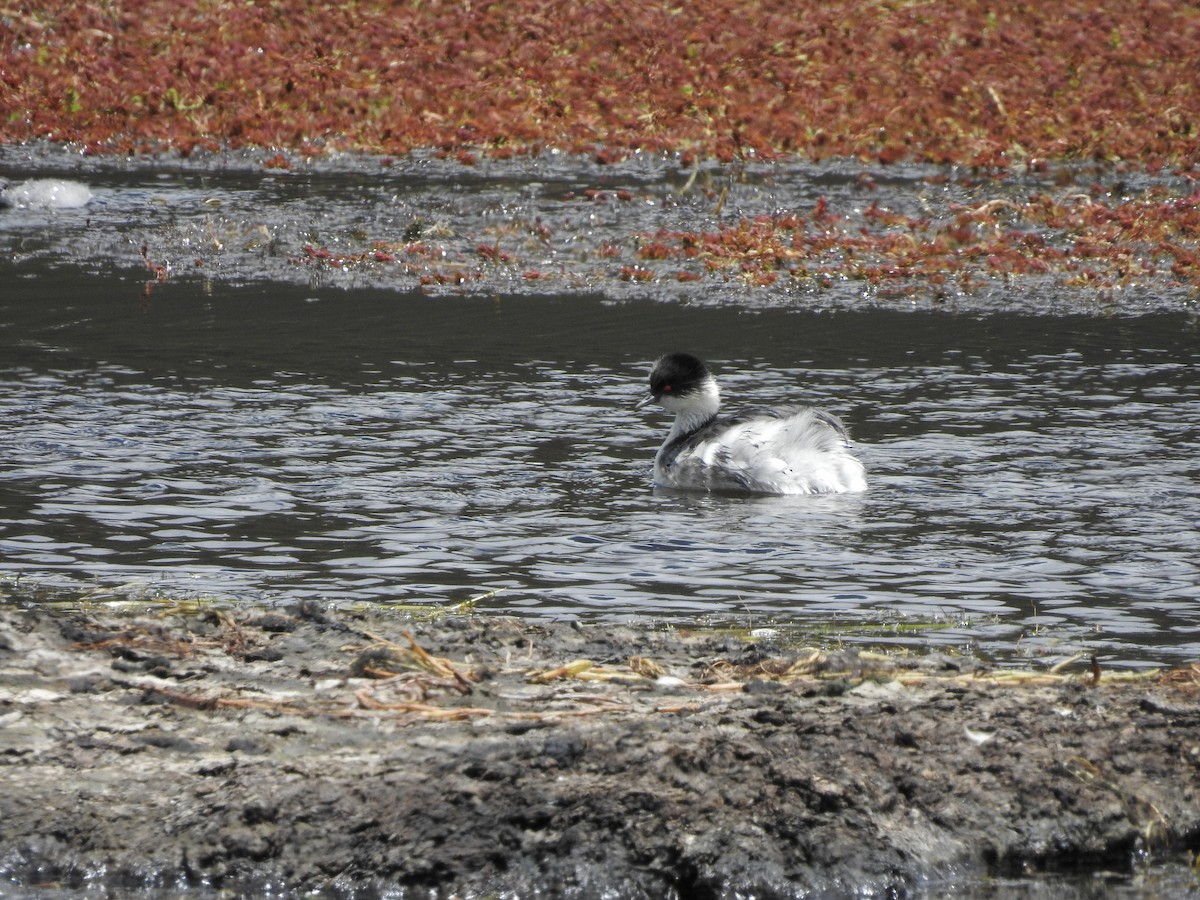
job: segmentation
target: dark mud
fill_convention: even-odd
[[[1140,856],[1183,859],[1200,844],[1200,669],[1137,678],[1080,667],[1073,673],[1012,674],[957,657],[904,658],[787,648],[778,634],[744,635],[542,624],[479,616],[416,620],[388,613],[173,612],[162,615],[10,608],[0,612],[0,871],[9,885],[103,886],[110,889],[195,886],[276,895],[671,897],[905,896],[982,877],[1092,868],[1128,872]]]

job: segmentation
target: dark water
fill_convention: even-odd
[[[865,624],[869,640],[975,646],[996,655],[1098,652],[1107,662],[1136,665],[1195,659],[1200,653],[1200,394],[1197,319],[1184,313],[1124,317],[771,310],[617,302],[594,296],[432,297],[394,291],[174,279],[145,297],[143,272],[25,264],[3,273],[0,330],[0,570],[7,583],[122,587],[126,595],[210,596],[277,603],[309,598],[341,602],[422,603],[462,600],[497,590],[485,607],[555,617],[661,617],[683,622],[713,617],[745,625],[834,622],[852,641]],[[633,411],[651,359],[668,348],[686,348],[712,360],[730,404],[798,400],[825,405],[847,420],[871,476],[865,496],[746,498],[656,492],[649,484],[650,459],[668,423],[660,414]]]

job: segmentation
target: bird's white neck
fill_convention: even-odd
[[[665,410],[675,413],[675,418],[665,442],[668,444],[698,429],[716,416],[720,400],[718,387],[715,379],[709,377],[699,384],[697,389],[684,396],[677,396],[664,395],[660,401]]]

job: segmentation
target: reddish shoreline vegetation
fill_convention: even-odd
[[[97,153],[259,146],[318,153],[325,147],[393,155],[430,147],[461,155],[530,153],[550,147],[615,160],[636,149],[724,160],[782,154],[1005,167],[1045,159],[1095,159],[1194,169],[1200,147],[1200,92],[1193,67],[1200,56],[1200,10],[1193,4],[1124,0],[995,6],[979,2],[934,5],[856,0],[816,4],[711,2],[699,7],[662,3],[630,12],[620,4],[488,3],[174,3],[46,3],[0,9],[4,25],[0,142],[46,139],[81,143]]]
[[[555,290],[610,280],[668,285],[695,282],[820,291],[837,281],[854,283],[880,299],[970,294],[980,286],[1028,277],[1101,292],[1138,286],[1160,293],[1200,288],[1200,92],[1193,65],[1200,56],[1200,6],[1164,2],[1054,3],[996,8],[980,3],[938,5],[842,0],[796,11],[794,4],[713,2],[697,8],[662,4],[630,14],[613,3],[286,4],[52,3],[0,8],[0,143],[49,140],[80,147],[84,154],[202,157],[227,150],[259,148],[264,172],[300,171],[336,151],[374,155],[384,167],[416,150],[467,165],[559,151],[620,170],[623,159],[659,154],[686,172],[714,162],[732,166],[851,159],[877,171],[894,163],[935,163],[931,194],[950,170],[994,184],[975,205],[933,204],[927,214],[890,208],[887,197],[852,208],[822,200],[815,208],[747,211],[727,188],[696,182],[716,213],[711,226],[688,231],[635,229],[625,240],[600,242],[571,270],[545,264],[557,238],[551,221],[519,221],[479,234],[368,234],[287,247],[294,264],[314,269],[396,272],[428,289],[492,289],[505,279]],[[567,203],[638,204],[639,191],[598,187],[565,199]]]
[[[1182,198],[1155,186],[1134,200],[1112,202],[1086,193],[1036,193],[1022,201],[995,199],[976,206],[953,205],[937,214],[914,216],[872,204],[864,210],[833,213],[823,197],[811,211],[738,217],[709,231],[659,231],[634,235],[629,248],[606,242],[593,249],[594,269],[607,268],[628,282],[734,281],[743,285],[820,291],[841,280],[862,284],[882,299],[972,292],[986,283],[1023,276],[1049,276],[1065,286],[1107,290],[1156,284],[1164,288],[1200,288],[1200,190]],[[411,241],[371,240],[365,249],[343,250],[305,245],[292,262],[317,269],[384,269],[394,265],[426,286],[484,284],[499,266],[530,282],[580,281],[580,276],[531,266],[555,237],[546,222],[520,222],[473,237],[486,241],[472,245],[459,234]],[[618,204],[639,200],[628,192],[594,191],[563,202]]]

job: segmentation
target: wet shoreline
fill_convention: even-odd
[[[446,298],[554,298],[602,295],[612,303],[653,302],[700,308],[943,311],[951,313],[1122,316],[1196,311],[1194,246],[1196,215],[1194,183],[1183,175],[1131,173],[1096,164],[1067,163],[995,177],[950,166],[866,164],[852,159],[685,165],[670,154],[641,154],[613,166],[563,154],[466,166],[425,153],[398,161],[365,154],[299,159],[290,170],[264,169],[260,151],[119,159],[81,156],[67,145],[0,145],[0,181],[10,181],[10,194],[47,193],[55,183],[91,199],[80,208],[0,208],[0,250],[18,278],[69,265],[142,281],[143,296],[166,301],[208,285],[276,284],[347,293],[361,289]]]
[[[0,870],[9,884],[98,888],[183,887],[352,897],[500,894],[569,896],[845,896],[861,890],[915,897],[932,885],[1055,871],[1130,870],[1136,859],[1179,860],[1200,840],[1200,675],[1193,666],[1155,675],[1096,670],[1012,672],[957,655],[899,656],[785,646],[776,635],[541,623],[476,615],[417,620],[387,612],[332,612],[310,605],[293,615],[235,610],[147,615],[28,608],[0,610],[0,708],[5,734]]]

